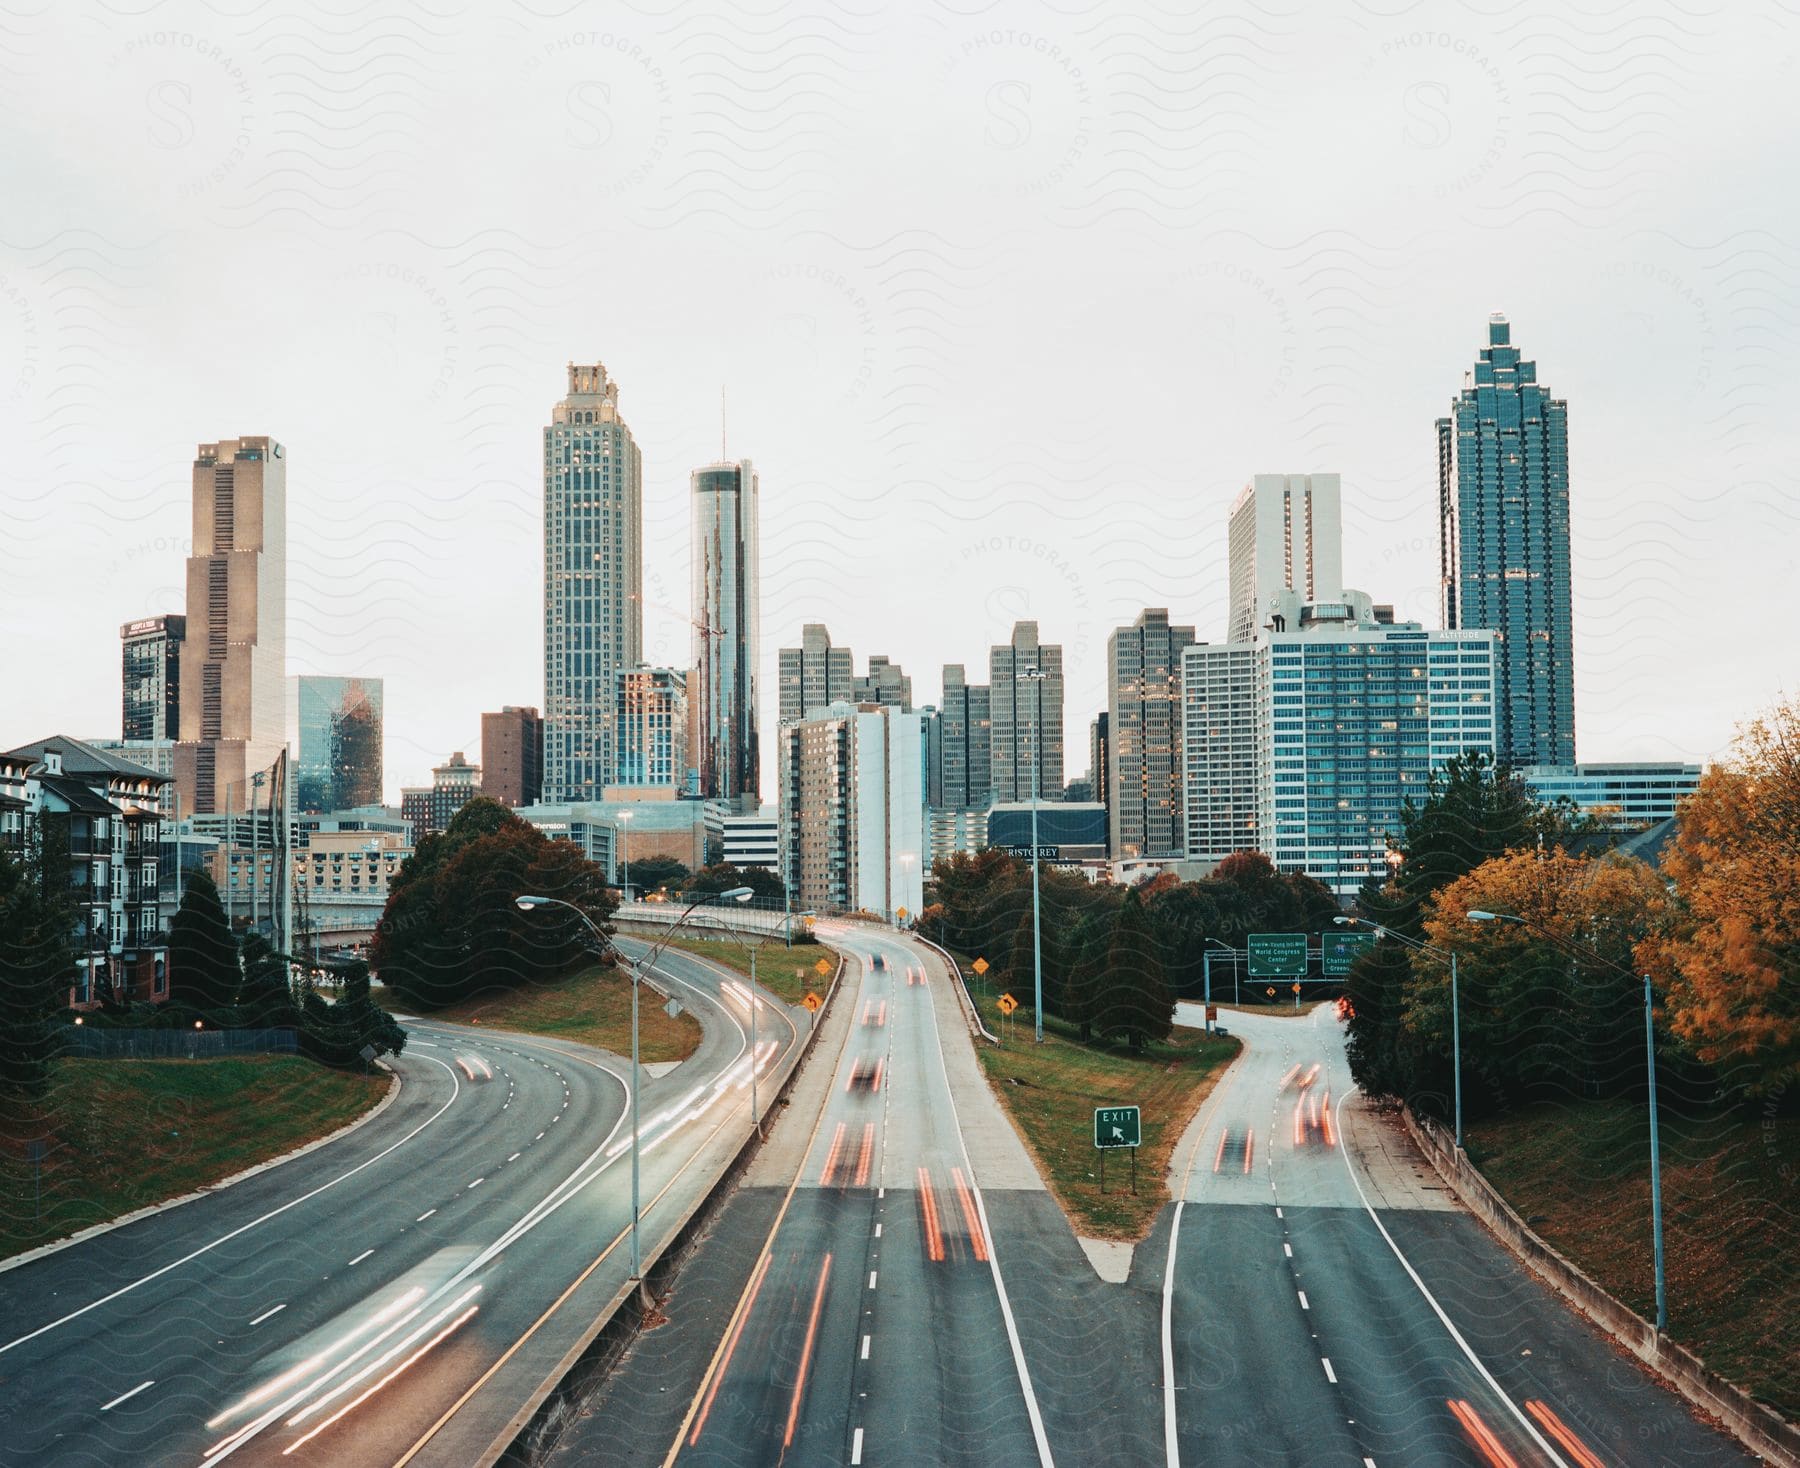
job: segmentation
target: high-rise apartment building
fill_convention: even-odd
[[[1109,752],[1106,796],[1110,854],[1114,859],[1180,856],[1185,849],[1184,772],[1181,760],[1182,704],[1181,686],[1182,652],[1196,641],[1194,627],[1170,625],[1167,608],[1147,608],[1131,626],[1115,630],[1108,639],[1107,664]]]
[[[500,711],[482,713],[482,793],[511,808],[538,804],[543,792],[544,722],[536,707],[504,706]]]
[[[863,910],[892,918],[921,911],[925,870],[930,854],[925,818],[923,716],[889,706],[862,709],[839,703],[801,721],[782,725],[779,734],[781,868],[796,907],[826,912]]]
[[[1335,474],[1255,475],[1233,504],[1229,520],[1229,612],[1227,642],[1249,641],[1263,624],[1272,596],[1287,589],[1296,592],[1303,602],[1324,602],[1336,597],[1342,588],[1340,475]]]
[[[285,745],[285,450],[266,435],[199,445],[192,476],[192,552],[186,563],[187,633],[182,656],[179,742],[173,757],[180,813],[187,815],[247,809],[254,796],[252,777],[272,766]]]
[[[666,668],[638,667],[620,671],[620,760],[614,784],[627,787],[671,787],[688,794],[694,775],[690,721],[690,684],[698,682],[700,673]]]
[[[1101,711],[1090,724],[1090,774],[1093,798],[1103,804],[1107,804],[1110,781],[1110,711]]]
[[[1030,799],[1035,784],[1039,800],[1058,800],[1063,790],[1064,745],[1063,740],[1064,684],[1062,646],[1041,643],[1036,621],[1017,622],[1009,644],[991,647],[989,669],[993,800],[1009,802]]]
[[[288,679],[288,736],[294,755],[296,810],[305,813],[336,811],[381,804],[383,781],[383,684],[380,678],[328,677],[301,675]]]
[[[870,655],[867,674],[855,679],[853,701],[859,704],[871,704],[896,707],[904,711],[911,711],[913,707],[911,681],[898,664],[892,663],[886,655]]]
[[[846,646],[834,646],[825,624],[805,624],[800,647],[778,650],[778,723],[794,722],[834,703],[852,701],[855,691],[852,650]]]
[[[992,799],[992,719],[989,686],[967,683],[964,665],[943,666],[943,695],[939,710],[933,782],[938,792],[934,805],[948,810],[985,809]]]
[[[122,739],[130,742],[173,741],[180,736],[180,660],[186,633],[186,616],[171,614],[136,620],[121,626],[122,658]]]
[[[642,661],[642,466],[638,447],[619,413],[618,386],[601,364],[569,365],[567,397],[555,404],[543,434],[544,516],[544,799],[561,802],[599,800],[616,767],[617,672]]]
[[[1197,860],[1218,860],[1236,851],[1256,849],[1258,839],[1258,760],[1257,753],[1256,648],[1251,641],[1191,645],[1182,652],[1182,752],[1187,856]]]
[[[1503,314],[1489,320],[1488,341],[1447,417],[1437,420],[1443,625],[1450,629],[1490,629],[1498,638],[1496,705],[1500,757],[1514,764],[1570,765],[1575,762],[1567,405],[1537,382],[1536,363],[1522,360]]]
[[[690,712],[698,727],[700,791],[705,798],[731,800],[753,811],[760,803],[759,735],[757,701],[757,671],[759,655],[759,485],[750,461],[745,460],[708,465],[692,472],[693,555],[694,665],[698,673],[698,704]]]

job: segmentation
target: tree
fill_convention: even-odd
[[[298,1025],[300,1016],[288,983],[288,960],[276,951],[263,935],[254,932],[244,935],[240,948],[241,982],[238,995],[240,1017],[245,1024],[254,1028],[272,1028]]]
[[[785,889],[778,873],[763,867],[740,868],[732,864],[722,862],[705,867],[688,881],[685,890],[690,896],[718,894],[738,887],[747,886],[752,890],[751,906],[767,907],[784,903]]]
[[[370,996],[369,965],[359,959],[331,968],[340,992],[336,1003],[329,1003],[316,992],[308,992],[302,1007],[301,1049],[326,1065],[349,1066],[363,1063],[362,1051],[369,1047],[378,1053],[401,1053],[407,1034],[391,1016],[374,1004]]]
[[[1408,1096],[1413,1091],[1410,1068],[1402,1062],[1405,1005],[1411,978],[1410,951],[1398,942],[1384,937],[1356,960],[1346,980],[1345,993],[1348,1009],[1346,1051],[1352,1075],[1360,1089],[1371,1096]]]
[[[1800,1079],[1800,699],[1790,698],[1741,730],[1730,759],[1712,767],[1682,809],[1675,838],[1663,855],[1662,870],[1675,892],[1668,928],[1645,943],[1639,957],[1666,983],[1669,1025],[1735,1094],[1759,1097],[1794,1096]]]
[[[1108,942],[1112,925],[1110,912],[1097,907],[1078,920],[1067,942],[1068,963],[1060,994],[1060,1015],[1063,1020],[1076,1028],[1083,1043],[1091,1040],[1105,989]]]
[[[69,889],[67,846],[60,829],[37,826],[25,848],[14,852],[0,847],[0,1090],[26,1097],[43,1095],[49,1084],[49,1064],[56,1049],[55,1012],[63,1006],[76,965],[75,931],[78,914]]]
[[[652,855],[630,862],[629,876],[633,888],[640,891],[656,891],[672,886],[678,888],[689,880],[691,874],[689,868],[677,859],[664,855]]]
[[[1128,891],[1115,919],[1108,948],[1105,987],[1097,1004],[1096,1027],[1105,1036],[1123,1036],[1132,1051],[1141,1052],[1147,1042],[1165,1039],[1172,1029],[1174,1002],[1165,980],[1151,922],[1136,889]]]
[[[238,943],[231,933],[215,882],[203,869],[188,871],[182,901],[170,927],[169,954],[169,982],[171,998],[192,1008],[205,1011],[228,1009],[237,1003],[241,978]]]

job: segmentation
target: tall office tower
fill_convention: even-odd
[[[925,868],[931,857],[925,814],[923,716],[887,706],[864,710],[840,702],[778,729],[780,847],[782,870],[796,907],[828,912],[863,910],[895,918],[920,912]]]
[[[186,616],[171,614],[132,621],[122,626],[122,739],[129,742],[170,741],[180,737],[180,655],[186,632]]]
[[[684,793],[690,785],[690,680],[696,677],[687,670],[652,667],[637,667],[620,671],[620,760],[614,783],[625,787],[671,786]]]
[[[1040,800],[1059,800],[1064,786],[1063,710],[1064,702],[1063,648],[1059,645],[1040,644],[1036,621],[1017,622],[1010,643],[990,648],[991,764],[993,798],[997,803],[1030,800],[1035,782]],[[1020,677],[1033,669],[1045,675],[1041,678]]]
[[[1444,627],[1492,630],[1499,635],[1497,704],[1499,757],[1516,764],[1573,764],[1575,759],[1567,420],[1567,404],[1537,382],[1536,362],[1522,361],[1503,314],[1489,319],[1488,341],[1448,416],[1437,421],[1440,498],[1440,567]]]
[[[904,711],[912,711],[911,681],[898,664],[893,663],[884,655],[870,655],[868,674],[855,680],[854,702],[896,707]]]
[[[1338,595],[1342,588],[1340,478],[1338,474],[1256,475],[1233,503],[1228,528],[1230,609],[1227,642],[1249,641],[1263,623],[1272,596],[1286,589],[1297,592],[1305,602],[1324,602]]]
[[[279,443],[261,435],[200,445],[193,468],[192,552],[186,563],[187,624],[190,635],[184,646],[179,738],[174,760],[180,815],[246,810],[257,797],[252,778],[269,769],[283,749],[285,730],[285,451]]]
[[[288,679],[288,739],[294,751],[296,810],[305,813],[331,812],[381,804],[383,781],[383,682],[378,678],[301,676]]]
[[[1107,652],[1109,756],[1105,802],[1108,812],[1109,851],[1113,858],[1181,856],[1187,835],[1183,817],[1184,774],[1181,759],[1181,659],[1183,650],[1195,642],[1195,628],[1170,625],[1167,608],[1149,608],[1129,627],[1119,628],[1109,636]]]
[[[482,713],[482,794],[512,808],[537,804],[541,798],[543,782],[544,721],[535,707],[503,706],[502,711]]]
[[[699,707],[689,712],[698,722],[700,791],[704,798],[730,800],[753,812],[760,804],[759,738],[756,682],[759,653],[759,485],[749,460],[708,465],[691,473],[693,564],[694,665],[699,675]]]
[[[1182,759],[1185,781],[1186,855],[1192,859],[1216,861],[1237,851],[1256,849],[1258,837],[1256,647],[1251,641],[1220,644],[1194,644],[1182,652]]]
[[[993,785],[991,755],[992,729],[990,688],[966,683],[964,665],[943,666],[943,695],[939,714],[938,773],[935,783],[940,793],[935,805],[944,809],[985,809],[991,802]]]
[[[1110,713],[1103,711],[1090,723],[1090,773],[1093,784],[1092,789],[1093,799],[1107,804],[1110,778]]]
[[[638,448],[618,409],[618,386],[601,365],[568,365],[568,395],[556,404],[544,433],[544,800],[555,802],[599,800],[616,766],[616,700],[618,671],[642,661],[642,466]]]
[[[780,649],[778,660],[778,723],[792,722],[810,716],[811,712],[837,702],[852,701],[855,693],[852,652],[848,646],[834,646],[825,624],[805,624],[800,647]]]

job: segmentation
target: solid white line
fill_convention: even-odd
[[[1480,1374],[1496,1397],[1508,1410],[1534,1442],[1559,1468],[1569,1468],[1568,1463],[1539,1432],[1531,1420],[1504,1391],[1455,1326],[1396,1243],[1370,1203],[1351,1162],[1349,1146],[1339,1148],[1349,1175],[1371,1219],[1399,1262],[1465,1356]],[[1353,1085],[1340,1097],[1337,1107],[1339,1137],[1343,1137],[1342,1110],[1350,1095],[1358,1088]]]
[[[250,1326],[258,1325],[286,1308],[285,1301],[248,1322]]]
[[[862,1457],[863,1437],[863,1429],[859,1427],[855,1429],[853,1433],[852,1448],[850,1460],[851,1465],[860,1465]]]
[[[1325,1374],[1332,1384],[1336,1384],[1337,1380],[1335,1373],[1328,1358],[1321,1358]]]
[[[1163,1292],[1161,1328],[1164,1375],[1164,1425],[1167,1463],[1169,1468],[1180,1468],[1172,1342],[1172,1311],[1176,1253],[1185,1201],[1184,1197],[1178,1200],[1173,1217]]]
[[[0,1355],[117,1299],[326,1191],[379,1161],[420,1133],[448,1110],[460,1092],[460,1084],[452,1068],[434,1057],[420,1057],[444,1068],[451,1076],[453,1087],[451,1096],[440,1109],[413,1130],[361,1164],[142,1277],[86,1305],[21,1336],[0,1345]]]
[[[99,1410],[103,1412],[108,1411],[154,1385],[154,1380],[146,1380],[138,1386],[126,1392],[103,1405]]]
[[[862,1339],[860,1354],[860,1359],[865,1360],[869,1359],[871,1344],[871,1339],[870,1335],[865,1334]]]
[[[358,1264],[370,1256],[375,1250],[372,1248],[365,1251],[354,1258],[348,1261],[348,1267],[352,1267]]]
[[[1298,1291],[1299,1302],[1303,1310],[1309,1310],[1310,1306],[1304,1291]]]
[[[438,1210],[434,1208],[419,1216],[415,1221],[416,1223],[424,1221],[434,1215]]]

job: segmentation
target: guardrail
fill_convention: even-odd
[[[958,961],[947,949],[913,930],[909,936],[931,948],[943,957],[955,979],[958,995],[964,1009],[971,1034],[998,1046],[1000,1041],[985,1025],[974,1003]]]

